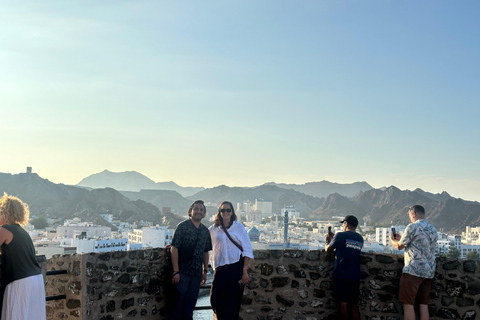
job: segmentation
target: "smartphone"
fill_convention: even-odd
[[[328,232],[331,233],[331,226],[328,227]]]
[[[391,231],[394,236],[396,233],[396,231],[394,227],[393,228],[392,226]]]

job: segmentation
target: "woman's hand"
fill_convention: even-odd
[[[207,275],[208,274],[204,273],[203,272],[202,277],[201,285],[205,284],[205,283],[207,279]]]
[[[242,281],[244,285],[248,285],[250,281],[250,279],[248,275],[247,270],[243,270]]]

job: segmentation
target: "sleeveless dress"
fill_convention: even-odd
[[[41,268],[36,260],[35,252],[32,240],[26,231],[17,224],[13,225],[3,225],[2,227],[13,233],[13,240],[8,244],[4,243],[1,247],[2,254],[1,259],[2,263],[1,267],[2,271],[2,286],[6,286],[3,299],[1,320],[46,320],[45,295],[44,281]]]

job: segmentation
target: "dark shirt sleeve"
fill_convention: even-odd
[[[338,237],[337,237],[339,233],[336,233],[331,241],[329,245],[329,248],[336,249],[338,245]]]
[[[178,224],[173,236],[171,245],[177,248],[179,248],[181,247],[183,238],[182,235],[183,234],[182,229],[183,229],[182,224]]]

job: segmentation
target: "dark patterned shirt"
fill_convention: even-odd
[[[179,272],[192,276],[202,276],[203,272],[203,263],[204,253],[212,250],[212,244],[210,234],[207,228],[202,224],[197,228],[190,219],[178,224],[173,237],[171,245],[178,249],[178,254]]]

